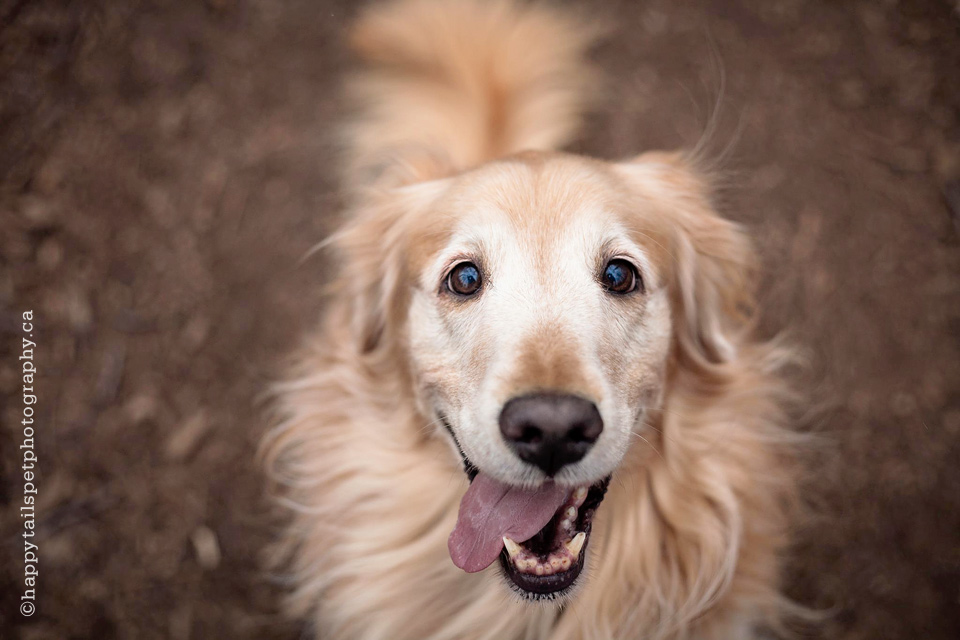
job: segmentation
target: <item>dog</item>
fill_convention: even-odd
[[[299,351],[288,378],[277,386],[277,423],[264,439],[262,457],[291,519],[276,554],[292,585],[287,602],[290,615],[309,620],[319,639],[750,639],[779,626],[792,607],[779,588],[782,559],[798,497],[795,442],[787,411],[794,393],[782,370],[793,354],[788,346],[754,337],[756,263],[746,233],[714,211],[709,176],[688,153],[649,152],[615,163],[559,152],[571,139],[598,86],[585,54],[599,31],[567,9],[508,0],[402,0],[368,7],[351,30],[348,42],[366,64],[346,82],[354,116],[342,128],[347,213],[342,227],[324,244],[339,257],[322,327]]]

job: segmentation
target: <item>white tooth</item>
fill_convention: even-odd
[[[583,487],[579,487],[573,492],[573,497],[578,503],[582,503],[585,499],[587,494],[587,488]]]
[[[544,565],[538,563],[534,569],[534,573],[539,576],[540,576],[544,575],[546,570]]]
[[[576,508],[571,506],[566,509],[564,513],[565,518],[572,521],[576,519],[578,512]]]
[[[566,557],[565,557],[560,560],[561,569],[564,571],[569,570],[572,564],[570,558]]]
[[[585,532],[579,532],[574,538],[565,544],[566,548],[570,551],[574,558],[577,558],[584,544],[586,537]]]
[[[519,544],[515,542],[508,537],[504,536],[502,539],[510,558],[515,559],[521,553],[522,549]]]
[[[567,519],[563,519],[560,523],[560,528],[565,531],[571,531],[573,528],[573,522]]]

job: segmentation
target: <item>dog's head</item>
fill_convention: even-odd
[[[647,414],[658,409],[677,370],[702,368],[733,358],[742,305],[749,303],[745,279],[750,252],[744,236],[713,212],[702,180],[678,155],[648,154],[618,165],[569,155],[527,153],[451,177],[399,187],[375,199],[339,236],[348,260],[346,280],[353,296],[356,345],[368,358],[401,362],[425,420],[434,422],[473,481],[461,504],[460,519],[449,543],[455,564],[468,571],[480,571],[498,557],[511,585],[525,597],[554,598],[569,592],[585,564],[592,519],[610,479],[634,442],[645,434]]]

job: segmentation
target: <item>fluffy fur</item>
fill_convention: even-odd
[[[571,138],[592,85],[583,54],[596,32],[553,8],[501,0],[403,0],[369,9],[353,30],[351,43],[371,66],[350,82],[359,115],[346,129],[348,186],[354,198],[346,225],[329,241],[342,258],[323,326],[299,354],[291,376],[278,390],[280,420],[264,441],[264,460],[293,516],[278,557],[290,571],[289,612],[312,621],[319,637],[342,639],[750,639],[764,626],[775,628],[789,606],[778,592],[779,560],[796,494],[792,449],[797,440],[785,426],[784,405],[792,396],[777,370],[792,357],[788,349],[752,339],[751,252],[746,236],[712,210],[706,180],[679,154],[646,154],[624,163],[607,163],[555,152]],[[595,452],[556,478],[571,485],[614,475],[594,525],[588,563],[575,594],[562,603],[531,603],[512,596],[495,566],[478,575],[454,567],[445,546],[468,483],[451,440],[437,420],[438,410],[453,416],[457,435],[473,462],[504,481],[530,485],[543,480],[503,450],[490,419],[512,394],[548,386],[595,397],[607,426]],[[614,308],[588,277],[592,250],[612,244],[641,263],[648,293]],[[486,299],[464,304],[445,299],[436,286],[452,258],[480,251],[494,283]],[[549,284],[553,273],[565,274],[562,286]]]

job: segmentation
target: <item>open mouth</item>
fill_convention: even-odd
[[[448,542],[451,557],[457,566],[467,572],[481,571],[498,559],[505,577],[518,595],[531,600],[550,600],[563,597],[573,587],[583,568],[595,513],[606,493],[610,476],[589,487],[563,488],[549,480],[539,487],[530,489],[506,485],[482,472],[467,459],[448,422],[441,418],[458,449],[471,484],[461,502],[457,524]]]
[[[552,599],[564,596],[575,583],[584,565],[594,515],[606,492],[610,477],[588,488],[579,487],[573,491],[547,524],[532,537],[519,543],[504,536],[504,548],[499,555],[500,567],[519,595],[529,599]]]

